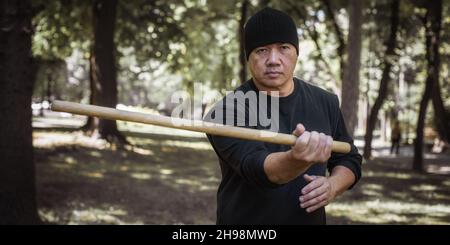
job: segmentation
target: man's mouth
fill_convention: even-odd
[[[283,74],[282,72],[276,71],[266,71],[264,74],[270,77],[276,77]]]

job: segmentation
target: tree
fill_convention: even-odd
[[[383,104],[385,99],[388,94],[388,86],[391,79],[390,76],[391,69],[397,56],[395,51],[397,44],[397,33],[399,22],[399,0],[392,0],[391,5],[391,15],[390,22],[391,22],[389,39],[387,40],[386,47],[386,54],[384,60],[384,66],[381,80],[380,82],[379,93],[372,108],[371,109],[367,123],[366,129],[366,133],[364,137],[365,141],[364,150],[364,157],[367,159],[371,157],[373,133],[374,128],[377,121],[379,111]]]
[[[56,1],[32,0],[33,8],[38,10],[34,16],[32,21],[35,31],[32,42],[32,49],[37,71],[34,88],[33,99],[42,99],[50,96],[43,96],[44,94],[53,93],[54,97],[59,99],[79,101],[89,94],[89,83],[88,74],[81,76],[77,71],[77,78],[75,81],[73,74],[68,72],[66,59],[75,53],[78,57],[76,67],[88,67],[89,48],[92,39],[90,6],[88,1],[77,2],[73,1],[64,1],[60,0]],[[68,77],[72,77],[72,81],[68,81]]]
[[[32,28],[31,24],[32,12],[30,0],[20,0],[15,1],[1,0],[0,5],[0,126],[0,180],[0,224],[38,224],[40,221],[37,213],[32,141],[31,112],[31,98],[34,78],[34,74],[31,53],[31,44]]]
[[[413,170],[419,172],[423,172],[423,134],[425,122],[425,118],[428,104],[432,96],[440,96],[439,82],[440,59],[439,55],[440,37],[442,14],[442,0],[438,0],[434,1],[426,1],[426,14],[424,18],[426,50],[427,70],[427,75],[425,88],[420,105],[416,131],[416,137],[414,145],[414,151]],[[433,104],[437,103],[434,98],[433,100]],[[444,114],[445,112],[439,112]],[[446,115],[440,115],[443,117]],[[436,114],[440,111],[436,112]]]
[[[340,62],[339,61],[340,67],[340,80],[341,82],[344,78],[345,58],[344,56],[346,48],[346,43],[341,29],[339,26],[336,15],[335,16],[334,9],[329,0],[322,0],[321,2],[326,13],[327,18],[328,18],[332,25],[332,30],[334,31],[336,38],[338,42],[337,54]],[[355,11],[357,11],[356,8]]]
[[[93,23],[94,41],[90,58],[91,104],[102,106],[115,108],[118,102],[116,56],[115,58],[116,48],[114,41],[115,28],[117,5],[117,0],[95,0],[93,3]],[[91,118],[86,128],[96,133],[97,129],[100,136],[110,142],[114,142],[120,145],[127,142],[124,136],[118,131],[116,121],[96,118]]]
[[[247,74],[246,59],[245,50],[244,31],[244,27],[247,17],[247,11],[249,3],[248,0],[243,0],[241,4],[240,13],[241,11],[240,16],[238,30],[239,43],[240,43],[239,59],[241,67],[240,68],[240,77],[241,83],[242,83],[246,82],[247,78]]]
[[[436,128],[442,140],[443,140],[450,144],[450,112],[445,107],[441,92],[440,80],[441,62],[441,55],[439,52],[441,45],[442,14],[443,5],[442,0],[435,1],[433,5],[427,7],[434,13],[429,16],[430,20],[430,24],[425,21],[425,29],[427,34],[431,32],[431,34],[425,37],[432,40],[426,41],[426,44],[431,43],[431,51],[427,45],[426,52],[432,52],[432,54],[427,56],[427,63],[433,65],[433,72],[432,74],[428,68],[428,76],[432,76],[434,85],[433,84],[432,97],[432,102],[434,110],[434,116]]]
[[[353,136],[357,121],[357,117],[359,94],[359,84],[361,60],[361,33],[363,18],[363,0],[350,0],[348,5],[349,13],[349,28],[347,48],[347,58],[346,67],[344,68],[344,72],[342,84],[342,99],[341,106],[343,115],[346,120],[347,131]]]

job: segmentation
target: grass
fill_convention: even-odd
[[[122,123],[118,124],[133,146],[120,150],[113,150],[105,141],[92,139],[75,130],[73,125],[81,125],[69,121],[65,124],[54,125],[54,119],[50,128],[35,128],[33,135],[36,168],[38,208],[41,217],[45,222],[61,224],[215,224],[216,193],[220,180],[220,171],[215,154],[205,137],[201,134],[152,126]],[[327,207],[328,224],[450,224],[450,183],[449,176],[444,174],[418,174],[411,171],[411,159],[407,157],[380,157],[363,164],[363,177],[357,186],[340,197]],[[450,164],[448,156],[438,157],[427,160],[429,169],[446,169]],[[41,126],[45,124],[45,120],[40,118],[36,121]]]

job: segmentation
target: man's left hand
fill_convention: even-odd
[[[306,209],[307,212],[310,213],[316,210],[321,207],[328,205],[336,196],[336,191],[332,183],[329,178],[321,176],[316,176],[312,175],[312,176],[305,174],[304,177],[307,182],[309,182],[301,191],[301,195],[299,198],[301,207]]]

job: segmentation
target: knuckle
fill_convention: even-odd
[[[313,159],[312,158],[310,155],[306,155],[308,156],[303,157],[303,160],[307,162],[312,162]]]
[[[334,139],[330,136],[327,136],[327,141],[329,142],[330,146],[331,144],[333,140]]]

